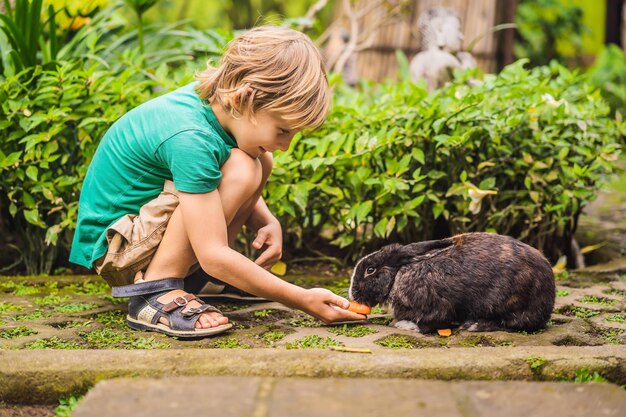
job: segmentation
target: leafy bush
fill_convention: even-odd
[[[15,247],[20,251],[28,274],[49,272],[56,255],[56,244],[59,239],[69,248],[69,232],[75,225],[79,192],[88,164],[100,138],[111,123],[130,109],[151,97],[153,81],[137,80],[132,69],[116,74],[91,68],[83,69],[80,61],[64,63],[51,70],[44,70],[40,67],[22,72],[0,83],[0,102],[3,117],[0,121],[0,208],[5,219],[9,214],[14,219],[8,232],[16,238]]]
[[[292,245],[320,245],[320,238],[347,250],[346,257],[353,257],[389,241],[408,242],[435,238],[467,231],[493,231],[518,237],[543,251],[551,258],[568,253],[581,209],[594,198],[596,190],[615,169],[613,163],[619,152],[619,131],[625,125],[610,118],[608,106],[581,75],[557,64],[526,70],[522,60],[506,68],[498,76],[488,76],[478,85],[469,88],[466,82],[471,73],[463,74],[453,83],[429,95],[423,87],[406,82],[381,84],[358,93],[338,84],[334,107],[326,124],[319,131],[297,137],[289,152],[276,156],[274,172],[265,194],[268,202],[288,227]]]
[[[582,48],[582,41],[584,34],[589,33],[589,29],[583,23],[583,9],[577,5],[559,0],[522,0],[516,9],[516,21],[518,38],[514,46],[515,55],[519,58],[528,58],[532,65],[544,65],[555,59],[565,63],[571,56],[580,61],[580,52]]]

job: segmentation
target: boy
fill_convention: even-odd
[[[136,107],[114,123],[102,140],[89,167],[81,193],[77,226],[69,261],[97,270],[113,288],[113,296],[130,297],[127,323],[132,328],[159,332],[178,337],[202,337],[226,331],[232,326],[220,311],[183,290],[184,277],[201,268],[212,276],[241,290],[300,309],[325,322],[364,319],[362,315],[348,311],[348,301],[324,289],[304,289],[281,280],[267,271],[281,257],[282,227],[268,209],[260,194],[272,170],[272,151],[287,150],[294,135],[303,128],[317,128],[323,123],[329,107],[330,91],[319,51],[305,35],[287,28],[266,26],[253,29],[231,41],[217,69],[210,67],[197,76],[198,81]],[[230,248],[244,224],[258,233],[252,245],[257,249],[265,248],[255,263]]]

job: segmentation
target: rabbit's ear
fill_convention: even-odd
[[[393,263],[399,266],[410,262],[411,260],[435,250],[449,247],[455,243],[450,239],[443,239],[441,240],[434,240],[414,243],[402,246],[394,254],[393,259]]]

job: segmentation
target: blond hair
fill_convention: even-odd
[[[254,114],[259,110],[266,110],[276,112],[288,123],[290,129],[316,128],[322,125],[327,115],[330,104],[330,91],[326,73],[320,52],[308,37],[302,33],[285,27],[275,26],[260,26],[243,33],[230,42],[217,68],[210,66],[195,76],[199,82],[195,89],[201,98],[213,104],[218,104],[233,117],[246,116],[254,120]],[[238,93],[241,99],[235,106],[229,98]]]

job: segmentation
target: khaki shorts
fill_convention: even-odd
[[[163,190],[158,197],[141,207],[138,215],[130,214],[123,216],[106,230],[106,237],[108,244],[108,249],[106,254],[94,262],[95,271],[106,280],[111,287],[133,284],[135,274],[139,271],[145,270],[151,261],[162,239],[171,216],[179,203],[178,194],[172,181],[166,181]]]

